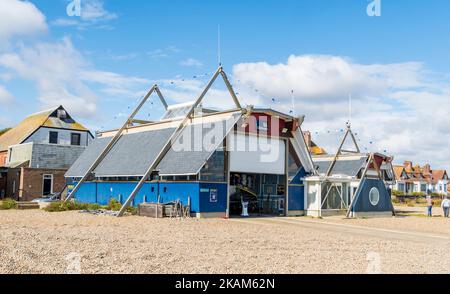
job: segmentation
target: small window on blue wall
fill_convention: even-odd
[[[167,187],[164,187],[163,190],[165,194],[167,191]]]
[[[153,187],[151,187],[151,192],[154,192],[155,190],[155,188]]]

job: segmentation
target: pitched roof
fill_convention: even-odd
[[[40,127],[61,128],[73,130],[88,131],[85,127],[80,124],[76,122],[68,116],[68,119],[65,121],[53,116],[58,110],[65,110],[61,105],[57,107],[36,113],[35,113],[27,117],[16,126],[1,136],[0,137],[0,151],[6,151],[9,147],[13,145],[17,145],[22,143]]]
[[[405,170],[403,166],[401,166],[396,165],[392,167],[394,168],[393,169],[395,174],[395,179],[398,180],[402,180],[402,174],[404,171]]]
[[[438,181],[443,179],[446,174],[446,170],[432,170],[433,179],[433,183],[437,183]]]
[[[202,126],[200,135],[196,131],[192,123],[185,127],[180,135],[157,167],[160,175],[170,175],[197,174],[212,154],[241,117],[241,111],[228,114],[226,117],[211,123],[209,128]],[[175,127],[164,127],[157,129],[149,130],[141,132],[129,133],[123,134],[118,141],[97,167],[94,171],[95,177],[119,177],[142,176],[160,152],[166,142],[174,132]],[[111,139],[111,137],[96,138],[87,148],[67,172],[65,176],[74,178],[83,176],[90,166],[101,153]],[[223,131],[219,133],[214,133],[215,137],[213,142],[205,140],[206,132],[219,129]],[[202,142],[201,146],[195,146],[195,140]],[[189,150],[183,150],[185,146]]]
[[[331,175],[344,175],[353,177],[356,176],[363,167],[367,160],[367,156],[363,156],[359,157],[352,156],[347,158],[343,157],[337,159],[333,167]],[[316,167],[319,174],[326,174],[330,166],[333,161],[332,159],[326,160],[318,160],[317,158],[313,158]]]

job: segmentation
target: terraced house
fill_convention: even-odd
[[[428,191],[439,194],[444,195],[448,194],[448,175],[446,170],[433,170],[429,164],[425,164],[424,166],[416,165],[414,166],[411,161],[405,161],[403,165],[395,165],[394,170],[396,179],[396,183],[393,187],[393,189],[401,192],[407,195],[410,195],[414,193],[425,193]]]
[[[28,201],[60,191],[64,188],[65,184],[64,174],[89,144],[94,137],[85,127],[75,121],[62,106],[30,115],[16,126],[0,136],[0,198],[11,198],[22,201]]]

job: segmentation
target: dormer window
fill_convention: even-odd
[[[57,112],[57,117],[61,119],[65,119],[67,118],[67,114],[65,110],[63,109],[58,109]]]

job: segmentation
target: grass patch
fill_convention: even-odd
[[[4,199],[1,203],[0,209],[5,210],[16,209],[17,207],[17,201],[13,200],[14,199],[6,198],[8,199]]]

